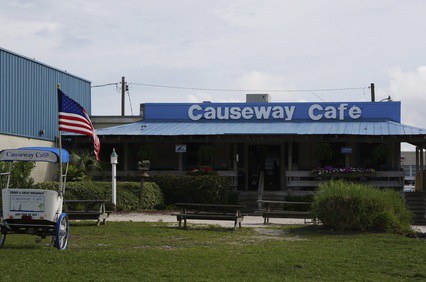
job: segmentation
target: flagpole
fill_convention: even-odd
[[[62,148],[61,131],[59,128],[59,121],[58,122],[58,132],[59,158],[59,183],[60,193],[63,197],[63,186],[62,167]],[[59,119],[60,101],[59,95],[60,85],[58,82],[57,87],[58,105],[58,119]]]

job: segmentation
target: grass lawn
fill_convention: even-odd
[[[61,252],[49,247],[49,240],[44,240],[39,244],[34,242],[35,236],[17,235],[9,235],[3,249],[0,249],[0,280],[36,280],[40,281],[53,280],[182,280],[377,280],[426,280],[426,241],[388,234],[329,234],[314,230],[310,227],[243,228],[234,232],[221,227],[204,227],[192,225],[190,230],[181,230],[164,223],[115,223],[109,222],[106,226],[72,225],[69,249]]]

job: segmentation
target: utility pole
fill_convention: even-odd
[[[121,116],[125,116],[125,97],[126,85],[125,78],[124,76],[122,77],[121,88],[122,95],[121,100]]]
[[[371,83],[370,87],[371,93],[371,102],[375,102],[375,88],[374,83]]]

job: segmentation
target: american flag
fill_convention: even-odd
[[[89,116],[83,107],[79,103],[75,101],[58,89],[59,120],[59,130],[64,131],[82,134],[93,137],[94,147],[94,152],[97,160],[99,160],[100,142]]]

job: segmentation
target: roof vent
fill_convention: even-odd
[[[249,103],[266,103],[270,102],[270,98],[269,94],[246,94],[246,102]]]

